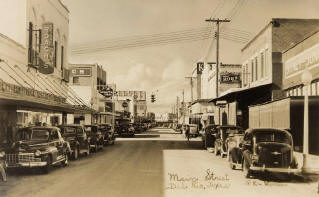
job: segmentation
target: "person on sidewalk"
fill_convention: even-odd
[[[3,159],[0,158],[0,173],[3,181],[6,182],[7,180],[6,176],[5,167],[4,169],[5,165]]]

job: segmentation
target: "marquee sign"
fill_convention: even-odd
[[[54,69],[53,68],[54,50],[53,39],[53,23],[44,23],[42,28],[41,37],[42,42],[40,48],[41,48],[40,55],[41,61],[39,71],[44,74],[49,74],[53,73]]]

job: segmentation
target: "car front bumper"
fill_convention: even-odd
[[[23,162],[13,163],[9,163],[5,162],[5,167],[8,168],[15,168],[26,167],[30,168],[37,167],[43,167],[47,165],[47,162],[45,161],[43,162]]]
[[[250,170],[254,171],[265,172],[269,172],[282,173],[286,173],[290,174],[291,173],[296,173],[300,172],[300,169],[286,168],[274,168],[264,167],[254,166],[250,166]]]

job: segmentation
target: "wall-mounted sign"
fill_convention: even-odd
[[[218,100],[220,101],[216,101],[216,106],[224,106],[228,103],[227,102],[226,100]]]
[[[202,72],[204,69],[204,62],[198,62],[197,65],[197,74],[202,74]]]
[[[107,86],[103,86],[99,89],[99,93],[103,95],[108,98],[112,97],[114,92],[113,93],[113,89]]]
[[[44,23],[42,28],[41,37],[42,42],[40,48],[41,48],[40,55],[41,61],[39,67],[39,72],[43,73],[44,74],[49,74],[53,73],[54,70],[53,65],[54,54],[53,35],[53,23]]]
[[[91,76],[91,68],[73,68],[72,71],[73,76]]]
[[[239,83],[240,81],[240,74],[238,73],[230,73],[226,72],[228,73],[221,73],[220,76],[220,82],[223,83]]]
[[[302,73],[303,70],[307,68],[311,68],[318,67],[319,65],[319,43],[301,53],[289,59],[284,63],[285,73],[285,77],[288,78]]]
[[[123,102],[122,105],[123,109],[124,108],[128,107],[128,103],[127,102]]]

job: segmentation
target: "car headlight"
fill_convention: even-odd
[[[252,160],[258,161],[259,158],[258,155],[252,154],[251,157]]]
[[[40,150],[36,150],[34,154],[35,154],[36,158],[37,157],[41,156],[41,151]]]
[[[5,156],[5,152],[3,151],[1,151],[0,154],[0,158],[1,158]]]

